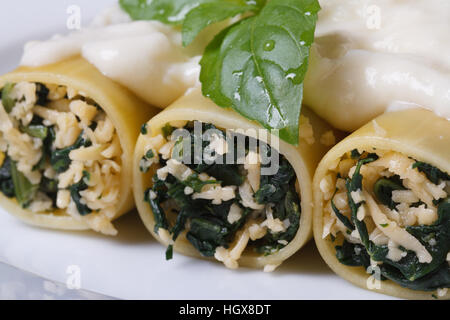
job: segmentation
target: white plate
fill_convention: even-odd
[[[0,209],[0,261],[62,284],[77,285],[78,274],[82,289],[118,298],[129,299],[385,299],[389,297],[357,288],[337,276],[326,266],[312,242],[273,273],[264,273],[260,270],[241,269],[237,270],[228,270],[218,263],[193,259],[175,254],[173,261],[165,262],[165,249],[154,240],[141,223],[135,211],[115,223],[120,235],[111,239],[91,232],[61,232],[32,228],[22,223]],[[0,74],[14,69],[19,62],[23,45],[27,40],[48,38],[53,33],[66,33],[67,9],[71,4],[80,6],[83,24],[87,24],[96,13],[118,0],[42,0],[38,1],[16,0],[3,3],[0,18],[1,39],[0,44]],[[11,288],[11,282],[0,276],[0,298],[7,297]]]

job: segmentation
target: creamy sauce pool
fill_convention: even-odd
[[[188,89],[198,85],[200,68],[198,64],[204,45],[197,43],[187,49],[181,47],[181,33],[173,28],[164,25],[156,21],[140,21],[132,22],[126,13],[117,6],[107,10],[94,19],[92,26],[64,36],[57,35],[46,41],[33,41],[26,44],[21,65],[32,66],[39,66],[57,62],[80,54],[91,63],[105,75],[128,88],[141,98],[154,106],[165,107],[184,94]]]
[[[360,127],[374,117],[388,110],[398,110],[398,105],[419,106],[432,110],[440,116],[450,119],[450,43],[449,39],[450,21],[450,1],[446,0],[379,0],[375,1],[361,0],[322,0],[316,32],[316,36],[305,85],[305,103],[333,125],[347,131],[352,131]]]

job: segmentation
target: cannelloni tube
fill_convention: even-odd
[[[313,186],[315,199],[314,228],[314,237],[322,257],[337,274],[358,286],[397,297],[416,299],[448,299],[450,295],[450,253],[450,122],[425,109],[408,109],[383,114],[353,133],[331,149],[321,161],[315,174]]]
[[[137,98],[126,89],[110,80],[82,58],[74,58],[60,63],[36,68],[22,67],[0,78],[1,97],[0,112],[0,205],[15,216],[32,225],[56,229],[77,230],[92,229],[112,236],[117,232],[111,221],[135,207],[131,190],[132,178],[132,155],[140,126],[156,112]]]
[[[327,124],[304,108],[300,122],[300,142],[297,147],[278,140],[257,124],[248,120],[231,110],[218,107],[198,91],[192,91],[148,122],[143,128],[137,143],[134,158],[134,188],[137,207],[144,224],[157,240],[167,247],[166,258],[172,258],[172,250],[189,256],[215,258],[230,268],[241,266],[260,268],[270,272],[302,247],[312,236],[312,177],[317,163],[334,142],[335,137]]]

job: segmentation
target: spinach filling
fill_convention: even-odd
[[[16,101],[11,97],[13,88],[14,88],[14,84],[12,83],[6,83],[2,89],[1,92],[1,97],[2,103],[4,108],[7,113],[10,113],[15,105]]]
[[[210,146],[210,142],[197,135],[193,129],[194,124],[190,122],[184,128],[190,133],[191,153],[191,160],[182,162],[194,172],[188,178],[182,181],[170,174],[163,181],[155,174],[153,178],[153,186],[146,190],[144,199],[151,207],[155,221],[154,230],[157,234],[160,228],[168,230],[174,242],[182,232],[186,230],[186,238],[204,257],[213,257],[217,247],[229,248],[237,233],[248,222],[250,217],[254,214],[254,210],[243,206],[238,191],[234,199],[217,204],[213,204],[211,200],[195,199],[185,193],[185,187],[191,188],[195,192],[200,192],[205,185],[212,184],[218,184],[222,187],[231,186],[241,186],[245,180],[245,171],[242,165],[237,163],[238,143],[234,143],[234,163],[226,164],[226,154],[220,155],[213,153],[216,160],[213,164],[203,161],[204,150]],[[275,152],[279,159],[279,171],[272,176],[260,175],[260,189],[255,193],[254,198],[257,203],[264,205],[274,204],[272,210],[274,219],[278,218],[282,221],[288,220],[290,224],[284,232],[273,233],[269,230],[263,238],[254,241],[250,240],[249,245],[258,253],[267,255],[278,251],[294,238],[299,227],[301,210],[299,197],[295,189],[296,177],[294,170],[288,161],[275,150],[267,146],[267,153]],[[229,224],[228,215],[232,205],[237,205],[243,211],[239,220]],[[172,157],[176,159],[184,153],[179,139],[172,150]],[[226,134],[211,124],[201,123],[202,132],[213,129],[226,139]],[[166,124],[163,131],[166,138],[175,130]],[[245,156],[250,150],[250,138],[245,136]],[[194,152],[194,142],[200,143],[202,150],[200,154]],[[166,201],[174,203],[175,207],[169,210],[163,208]],[[172,259],[172,244],[166,251],[166,259]],[[200,179],[199,175],[205,173],[211,178],[205,181]],[[160,167],[166,166],[167,160],[160,159]],[[230,139],[236,139],[238,135],[234,135]]]
[[[32,184],[18,168],[16,163],[10,158],[6,152],[5,158],[0,169],[0,190],[7,198],[15,198],[22,208],[28,208],[38,192],[43,193],[52,200],[53,208],[57,208],[56,203],[58,188],[58,180],[45,177],[43,173],[48,164],[58,173],[62,173],[68,170],[72,160],[69,157],[70,151],[83,147],[88,147],[92,145],[90,141],[83,138],[83,131],[73,145],[62,149],[57,149],[54,147],[55,137],[55,131],[52,125],[46,126],[43,119],[35,114],[29,125],[25,126],[19,123],[19,129],[21,133],[26,134],[33,138],[37,138],[43,140],[42,157],[32,169],[34,171],[39,171],[43,174],[40,183],[36,185]],[[87,186],[84,181],[88,178],[85,171],[83,177],[80,182],[69,187],[71,198],[75,203],[80,215],[87,215],[93,211],[86,205],[81,203],[81,197],[79,192],[85,190]],[[7,83],[0,92],[2,103],[8,113],[14,108],[17,101],[11,98],[11,91],[15,84]],[[36,83],[36,105],[47,107],[50,101],[48,98],[49,90],[43,83]],[[95,130],[96,122],[92,122],[91,129]]]
[[[259,204],[275,204],[273,212],[273,216],[281,221],[288,220],[290,225],[285,232],[273,233],[269,232],[262,239],[255,241],[256,251],[268,255],[286,246],[282,243],[290,242],[295,236],[299,227],[301,210],[300,205],[300,200],[295,188],[296,179],[295,173],[291,165],[285,158],[281,156],[279,170],[275,175],[267,176],[261,176],[261,183],[260,188],[255,194],[255,198]]]
[[[0,189],[1,191],[6,197],[11,198],[15,197],[14,185],[11,172],[11,159],[8,157],[6,157],[3,162],[2,166],[0,169]]]
[[[415,237],[425,247],[432,257],[432,263],[420,263],[415,252],[399,247],[406,255],[398,261],[393,261],[387,257],[389,250],[387,245],[377,245],[369,239],[369,234],[365,222],[357,220],[357,210],[364,202],[355,203],[350,195],[351,192],[362,188],[362,176],[359,171],[362,165],[376,160],[378,156],[371,154],[359,158],[355,172],[352,177],[346,179],[346,186],[349,206],[351,210],[351,220],[343,215],[332,203],[332,207],[337,216],[349,230],[357,230],[361,239],[361,244],[355,244],[344,240],[342,245],[335,246],[337,259],[343,264],[349,266],[361,266],[367,269],[371,264],[371,260],[378,262],[382,280],[389,279],[406,288],[424,291],[433,291],[439,288],[450,288],[450,266],[446,260],[447,254],[450,250],[450,197],[438,201],[438,219],[431,225],[407,226],[406,231]],[[379,202],[391,208],[397,205],[392,200],[392,190],[406,190],[398,176],[387,179],[382,177],[374,184],[374,194]],[[420,164],[433,177],[445,178],[449,175],[427,164]]]

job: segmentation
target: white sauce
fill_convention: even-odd
[[[181,32],[156,21],[141,21],[131,22],[130,18],[117,5],[96,17],[91,27],[63,36],[57,35],[46,41],[34,41],[26,44],[24,54],[20,65],[33,66],[39,66],[57,62],[80,54],[108,77],[127,87],[144,100],[153,105],[160,107],[165,107],[184,94],[188,89],[198,85],[200,67],[198,63],[205,44],[198,41],[187,49],[181,47]]]
[[[321,0],[321,10],[317,27],[315,44],[311,51],[311,58],[305,85],[305,102],[321,116],[340,129],[351,131],[356,129],[387,110],[397,110],[407,107],[420,106],[431,110],[440,116],[450,119],[450,43],[448,33],[450,29],[450,0],[376,0]]]

